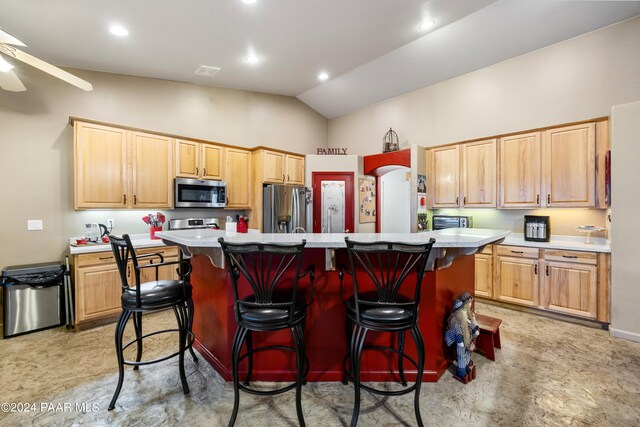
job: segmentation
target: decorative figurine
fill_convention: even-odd
[[[471,359],[471,353],[475,348],[475,339],[480,333],[472,306],[473,297],[468,293],[466,293],[454,301],[452,314],[449,316],[447,329],[445,333],[445,341],[448,346],[456,344],[457,363],[456,374],[456,378],[465,384],[470,381],[475,377],[475,368]]]

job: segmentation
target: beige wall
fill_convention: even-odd
[[[610,106],[640,100],[640,17],[616,25],[502,62],[462,76],[372,105],[355,112],[329,121],[329,147],[347,147],[350,153],[369,154],[381,152],[383,136],[390,126],[398,133],[403,149],[410,144],[431,146],[609,115]]]
[[[93,83],[95,91],[87,93],[32,69],[19,66],[18,71],[28,89],[27,93],[12,93],[0,90],[0,198],[2,202],[0,226],[0,268],[8,265],[49,261],[62,259],[70,236],[83,235],[83,223],[91,221],[105,222],[108,217],[116,220],[115,232],[142,233],[148,230],[140,219],[147,211],[73,211],[73,132],[67,121],[70,115],[242,146],[264,145],[304,153],[314,153],[317,147],[326,147],[328,121],[296,98],[79,70],[72,71]],[[165,212],[171,217],[198,215],[223,216],[227,213],[219,210],[176,211]],[[44,231],[26,231],[27,219],[43,219]]]
[[[640,102],[612,107],[612,165],[612,213],[613,219],[611,227],[612,239],[612,291],[611,295],[612,309],[612,332],[614,336],[640,341],[640,270],[638,266],[640,258],[640,227],[638,227],[638,212],[640,212],[640,199],[638,195],[638,167],[640,159]]]

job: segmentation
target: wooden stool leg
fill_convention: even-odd
[[[495,333],[493,339],[495,348],[501,349],[500,331],[498,328]]]
[[[495,361],[494,341],[494,337],[491,333],[488,337],[488,344],[490,345],[487,345],[483,348],[484,354],[486,358],[492,361]]]

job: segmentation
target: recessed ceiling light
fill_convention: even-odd
[[[114,25],[110,27],[110,32],[115,35],[121,37],[127,36],[129,33],[127,29],[122,26],[118,25]]]
[[[256,3],[257,0],[242,0],[243,3],[248,4],[252,4]]]
[[[318,75],[318,79],[322,81],[324,81],[328,80],[329,76],[328,73],[324,72],[322,72]]]
[[[433,20],[428,20],[430,21],[426,21],[420,24],[418,28],[420,30],[425,30],[430,28],[434,26],[435,25],[435,21]]]
[[[8,62],[1,56],[0,57],[0,72],[7,72],[14,68],[14,66]]]
[[[259,57],[254,55],[250,55],[245,58],[245,61],[249,64],[256,64],[261,61]]]

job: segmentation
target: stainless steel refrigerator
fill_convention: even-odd
[[[269,185],[263,188],[263,232],[268,233],[281,233],[312,232],[312,199],[311,190],[305,187],[301,187],[278,185]]]

